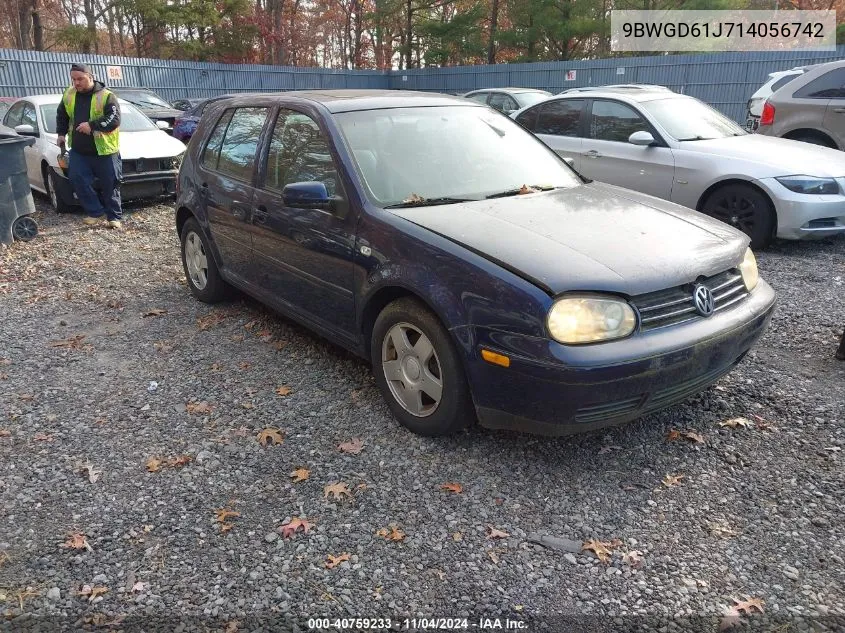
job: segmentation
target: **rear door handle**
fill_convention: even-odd
[[[834,108],[834,112],[839,113],[845,113],[845,108],[843,107],[839,107],[841,108]]]
[[[203,198],[208,198],[209,194],[209,188],[207,184],[208,183],[203,183],[200,188],[199,193],[200,197]]]
[[[584,153],[584,156],[590,158],[597,158],[602,156],[602,154],[596,150],[591,150],[589,151]]]
[[[267,220],[268,214],[266,207],[262,206],[253,209],[252,216],[254,224],[265,224]]]

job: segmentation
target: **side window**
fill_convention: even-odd
[[[216,170],[219,158],[220,150],[226,130],[232,118],[234,111],[230,109],[225,111],[212,132],[205,147],[202,160],[203,167],[212,170]]]
[[[274,128],[268,152],[267,169],[265,184],[266,188],[281,192],[287,184],[299,182],[311,182],[316,181],[324,183],[330,196],[334,196],[338,189],[338,177],[327,139],[315,121],[307,115],[287,109],[280,109]]]
[[[535,107],[522,112],[515,120],[526,129],[534,133],[537,122],[538,116],[540,109],[539,107]]]
[[[800,74],[792,74],[780,78],[771,85],[771,91],[774,92],[778,90],[785,85],[789,83],[795,79],[801,76]]]
[[[237,108],[234,113],[228,127],[220,150],[217,170],[243,181],[251,182],[255,168],[256,153],[260,135],[266,119],[268,108]]]
[[[575,137],[579,135],[580,120],[584,104],[584,100],[561,99],[548,102],[540,107],[536,129],[536,133],[541,134]]]
[[[469,97],[470,99],[480,103],[486,104],[488,99],[488,93],[478,93]]]
[[[40,130],[37,121],[36,112],[34,106],[27,101],[22,109],[21,120],[20,124],[31,125],[36,132]]]
[[[21,124],[21,117],[25,103],[23,102],[17,102],[9,109],[4,120],[4,124],[8,127],[13,128]]]
[[[500,112],[512,111],[518,109],[516,103],[509,95],[502,93],[493,93],[490,98],[489,105]]]
[[[593,102],[590,123],[590,138],[601,140],[621,142],[627,142],[632,133],[639,131],[646,131],[651,132],[649,125],[640,115],[627,105],[616,102],[597,100]]]
[[[795,91],[793,96],[799,98],[816,98],[820,99],[839,98],[845,98],[845,68],[838,68],[828,72]]]

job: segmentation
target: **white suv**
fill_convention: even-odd
[[[810,66],[794,67],[790,70],[773,72],[768,74],[769,79],[754,93],[747,103],[746,126],[747,131],[752,132],[757,130],[763,107],[767,98],[780,88],[805,72]]]

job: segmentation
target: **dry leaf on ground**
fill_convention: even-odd
[[[304,468],[300,468],[290,473],[291,479],[292,477],[294,484],[308,479],[310,475],[310,471]]]
[[[145,465],[146,469],[150,472],[158,472],[161,468],[163,464],[162,460],[161,460],[156,457],[152,457],[147,460]]]
[[[79,350],[83,348],[82,342],[87,336],[83,334],[79,334],[64,340],[50,341],[50,347],[58,348],[73,349]]]
[[[341,452],[352,454],[358,454],[361,452],[364,445],[363,441],[359,438],[354,438],[347,442],[341,443],[338,447]]]
[[[266,428],[257,435],[257,439],[260,444],[265,447],[269,444],[274,444],[278,445],[283,443],[284,439],[284,436],[279,429]]]
[[[51,434],[46,434],[40,433],[35,435],[33,439],[36,441],[43,441],[50,442],[54,440],[54,436]]]
[[[600,541],[596,539],[591,539],[591,540],[584,542],[581,549],[583,551],[591,551],[598,557],[601,562],[608,562],[612,555],[612,551],[618,548],[623,544],[621,540],[617,539],[607,542]]]
[[[167,310],[163,309],[156,308],[150,310],[143,314],[143,318],[161,316],[167,313]]]
[[[462,493],[462,485],[458,483],[446,483],[439,487],[443,490],[458,494]]]
[[[95,469],[93,465],[89,462],[82,468],[87,473],[90,483],[96,483],[103,471]]]
[[[764,613],[764,602],[758,598],[753,598],[746,601],[741,601],[734,598],[734,606],[724,608],[724,617],[720,620],[719,631],[723,631],[734,627],[738,625],[742,614],[750,615],[755,612]]]
[[[634,550],[623,553],[623,562],[633,567],[637,567],[641,565],[642,559],[642,552],[635,550]]]
[[[71,549],[86,549],[89,551],[93,551],[93,549],[88,542],[85,534],[77,532],[71,532],[68,536],[65,542],[62,546],[63,547]]]
[[[288,386],[279,386],[276,390],[276,394],[282,397],[288,396],[292,391],[292,389]]]
[[[204,401],[199,403],[193,402],[186,404],[186,410],[189,414],[194,415],[209,415],[213,411],[213,407],[206,402]]]
[[[303,533],[307,534],[314,525],[315,524],[304,518],[293,517],[289,523],[281,525],[278,531],[281,531],[283,538],[289,538],[301,528]]]
[[[327,558],[328,559],[325,563],[325,567],[331,569],[335,567],[341,563],[350,560],[350,553],[344,553],[338,556],[328,555]]]
[[[492,561],[493,563],[498,564],[499,562],[499,558],[495,550],[488,550],[487,553],[489,557]]]
[[[703,435],[692,431],[688,431],[684,433],[684,437],[694,442],[703,444],[706,443]]]
[[[401,541],[405,539],[406,535],[395,525],[391,525],[387,528],[382,528],[378,530],[376,534],[388,540],[395,541]]]
[[[491,526],[488,526],[489,530],[488,537],[490,539],[501,539],[509,537],[509,533],[503,531],[495,528]]]
[[[685,476],[683,475],[673,475],[667,474],[662,482],[666,487],[673,487],[679,485],[681,481]]]
[[[215,510],[216,516],[216,521],[221,523],[225,523],[229,518],[236,518],[241,516],[239,512],[234,511],[223,508]]]
[[[351,492],[346,484],[341,482],[325,486],[324,489],[324,498],[329,498],[330,494],[336,499],[342,498],[343,495],[351,497]]]
[[[226,320],[227,315],[219,312],[213,312],[196,320],[199,331],[204,331]]]
[[[192,461],[191,457],[187,455],[181,455],[177,457],[168,460],[168,465],[172,467],[179,468],[184,467]]]
[[[718,426],[724,428],[731,428],[733,429],[738,427],[745,428],[753,428],[754,424],[746,418],[742,417],[736,417],[723,421],[719,422]]]

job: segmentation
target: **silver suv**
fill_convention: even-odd
[[[757,133],[801,141],[841,150],[845,149],[845,60],[812,66],[805,72],[774,92],[765,102],[761,113]]]

